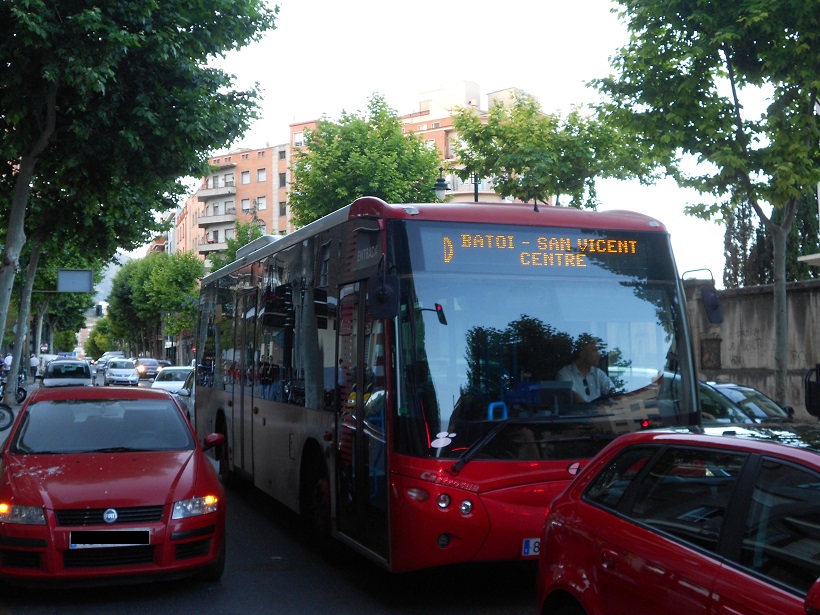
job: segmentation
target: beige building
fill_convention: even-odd
[[[210,175],[201,179],[200,186],[179,211],[168,241],[169,251],[194,251],[204,260],[209,253],[226,250],[228,239],[233,238],[237,219],[242,222],[255,221],[266,234],[286,234],[294,230],[288,210],[288,187],[290,183],[290,162],[294,151],[304,146],[305,132],[317,126],[317,120],[291,124],[289,143],[272,147],[236,150],[211,157],[210,162],[214,169]],[[405,133],[419,135],[431,148],[436,147],[443,155],[442,166],[449,169],[457,162],[454,151],[455,135],[452,115],[459,107],[472,107],[483,113],[497,101],[507,103],[513,101],[520,90],[513,88],[490,93],[483,110],[480,104],[480,90],[476,83],[465,81],[420,94],[419,110],[401,117]],[[455,201],[497,199],[491,184],[486,178],[476,178],[463,182],[451,171],[446,171],[445,178],[451,190],[448,194]],[[431,185],[431,201],[435,197]]]

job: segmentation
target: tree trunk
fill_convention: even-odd
[[[775,383],[775,399],[779,404],[784,405],[786,398],[786,390],[788,366],[788,322],[786,280],[786,250],[787,238],[790,228],[785,229],[776,225],[772,225],[773,251],[773,295],[775,354],[774,359]]]

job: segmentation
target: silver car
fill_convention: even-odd
[[[58,358],[51,361],[47,364],[43,373],[42,382],[42,386],[47,387],[70,386],[92,386],[92,375],[89,365],[84,360],[78,359],[62,358]]]
[[[113,385],[126,385],[137,386],[140,379],[134,361],[126,359],[111,359],[106,366],[104,378],[104,383],[106,386]]]

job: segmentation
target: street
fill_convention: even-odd
[[[226,571],[220,583],[208,585],[195,580],[182,580],[134,586],[73,589],[32,589],[0,586],[2,614],[138,613],[144,615],[180,612],[207,613],[275,613],[279,614],[332,613],[380,614],[384,613],[510,615],[531,614],[534,607],[534,568],[502,565],[432,570],[393,576],[342,547],[332,558],[318,554],[304,535],[297,517],[247,485],[241,485],[228,491],[228,547]]]

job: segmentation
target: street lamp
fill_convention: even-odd
[[[444,200],[447,191],[451,190],[449,185],[443,176],[443,167],[439,167],[440,175],[437,179],[433,187],[437,200],[442,201]]]
[[[479,198],[479,189],[480,179],[478,173],[474,173],[470,176],[472,182],[474,186],[474,202],[478,202]]]

